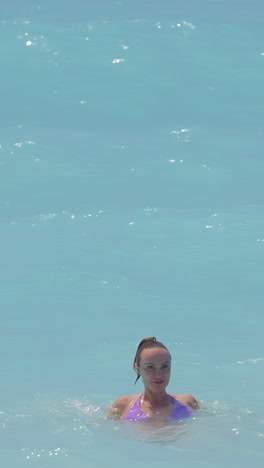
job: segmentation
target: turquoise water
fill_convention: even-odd
[[[263,78],[264,68],[263,6],[261,2],[231,1],[142,2],[82,1],[26,1],[1,4],[0,29],[1,70],[0,157],[1,320],[0,453],[1,467],[88,467],[131,466],[173,467],[178,462],[188,467],[263,467],[264,422],[263,397],[263,260],[264,256],[263,187]],[[143,337],[154,335],[166,344],[173,355],[173,372],[169,389],[172,393],[193,393],[206,407],[194,420],[163,428],[133,426],[105,420],[105,408],[120,395],[141,392],[140,382],[135,389],[132,362],[137,344]]]

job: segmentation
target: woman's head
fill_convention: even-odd
[[[138,346],[134,360],[133,367],[137,374],[137,377],[135,382],[135,384],[142,374],[138,373],[140,372],[141,357],[144,350],[148,350],[158,348],[165,350],[169,360],[171,360],[171,358],[170,354],[168,350],[164,344],[158,341],[157,341],[155,337],[149,337],[151,338],[146,338],[141,341]]]

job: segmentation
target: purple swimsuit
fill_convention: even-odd
[[[174,404],[174,409],[170,417],[164,419],[167,420],[180,420],[185,418],[192,417],[194,414],[190,407],[187,406],[177,400],[171,396],[172,400]],[[144,412],[141,408],[141,401],[142,395],[138,399],[123,418],[123,420],[146,421],[151,421],[152,419],[146,416]]]

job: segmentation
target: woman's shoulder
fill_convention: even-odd
[[[108,411],[109,416],[115,419],[118,419],[122,417],[138,399],[141,395],[142,394],[137,394],[135,395],[127,395],[119,397],[112,405],[112,406]]]
[[[141,396],[141,394],[137,394],[135,395],[127,395],[119,397],[113,404],[112,407],[114,408],[118,408],[122,409],[127,406],[127,405],[132,404]]]
[[[171,396],[173,397],[180,402],[196,410],[200,408],[200,405],[198,401],[193,395],[189,394],[182,394],[178,395],[172,394]]]

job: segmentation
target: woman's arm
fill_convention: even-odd
[[[111,408],[107,409],[108,417],[110,419],[117,420],[121,419],[122,416],[124,411],[128,404],[131,398],[130,396],[121,396],[114,402]]]

